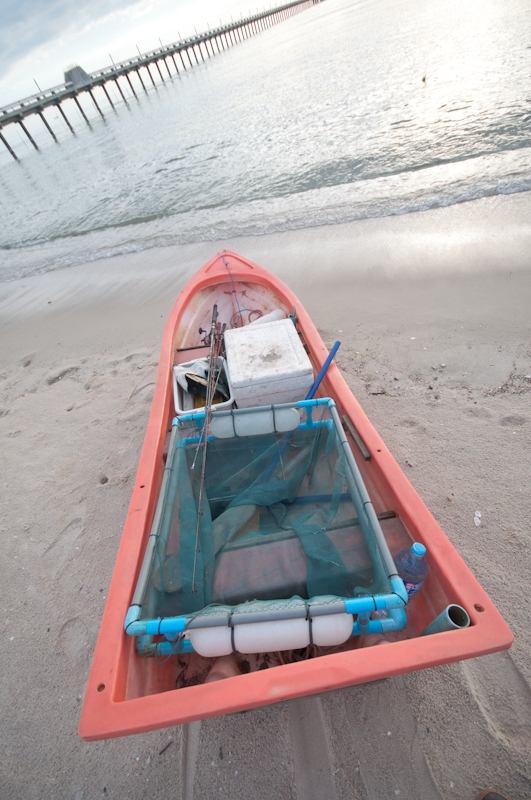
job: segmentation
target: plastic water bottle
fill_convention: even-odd
[[[409,598],[410,598],[420,590],[428,574],[428,565],[426,559],[426,548],[422,543],[414,542],[411,547],[403,550],[394,558],[398,573],[404,582]]]

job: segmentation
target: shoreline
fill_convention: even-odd
[[[403,796],[415,800],[473,800],[480,788],[494,785],[515,800],[526,800],[529,783],[528,743],[531,730],[528,717],[531,635],[527,619],[529,482],[531,445],[529,320],[531,229],[525,203],[514,204],[512,196],[494,204],[480,201],[464,215],[463,206],[399,218],[383,225],[381,220],[288,233],[224,243],[280,274],[296,291],[328,343],[341,338],[337,360],[350,386],[401,466],[515,632],[511,651],[200,723],[190,730],[198,745],[194,798],[292,800],[313,785],[325,788],[330,800]],[[162,328],[183,279],[216,251],[210,242],[197,245],[118,258],[0,285],[1,360],[0,427],[5,466],[0,504],[4,530],[2,561],[5,594],[4,647],[0,652],[3,764],[0,793],[15,800],[76,799],[99,797],[161,800],[182,783],[186,747],[184,729],[169,729],[120,740],[87,744],[76,738],[80,702],[134,477],[155,380]],[[481,526],[474,525],[475,511],[481,511]]]
[[[296,291],[310,280],[329,284],[331,276],[346,282],[360,278],[371,280],[398,278],[430,279],[441,274],[481,274],[500,271],[524,271],[531,268],[531,192],[481,199],[448,207],[393,217],[367,219],[353,222],[266,235],[171,246],[122,255],[0,283],[0,325],[17,317],[51,311],[46,306],[54,305],[53,311],[107,299],[126,304],[137,301],[159,300],[169,293],[174,298],[180,284],[202,264],[222,249],[232,249],[265,266],[293,285]]]

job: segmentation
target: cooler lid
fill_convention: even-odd
[[[225,335],[226,357],[230,381],[233,387],[239,388],[259,383],[305,377],[312,373],[312,366],[291,319],[284,319],[258,325],[226,330]]]

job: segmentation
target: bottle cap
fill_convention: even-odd
[[[412,545],[411,549],[412,553],[419,558],[425,556],[427,551],[425,546],[420,543],[416,542]]]

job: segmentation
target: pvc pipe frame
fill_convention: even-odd
[[[398,575],[382,530],[341,426],[334,401],[328,397],[292,403],[280,404],[276,408],[299,408],[307,410],[307,421],[304,426],[312,427],[312,411],[315,406],[328,406],[339,436],[339,441],[352,473],[349,483],[353,498],[358,494],[362,513],[357,508],[360,519],[365,515],[375,536],[378,550],[387,572],[391,593],[379,595],[370,595],[345,599],[338,598],[338,605],[334,604],[334,612],[342,611],[354,615],[368,615],[376,610],[388,610],[389,618],[382,620],[357,621],[353,626],[353,635],[364,633],[380,633],[404,628],[407,620],[404,607],[409,599],[402,580]],[[140,620],[143,601],[158,538],[158,529],[163,510],[163,500],[173,467],[176,432],[186,422],[203,422],[205,411],[192,413],[174,419],[172,433],[169,445],[169,459],[164,471],[160,494],[144,558],[133,597],[124,622],[124,631],[128,635],[140,638],[139,651],[150,652],[162,642],[154,645],[143,638],[162,634],[171,640],[181,636],[190,622],[186,616],[169,617]],[[226,616],[206,614],[194,619],[195,627],[206,627],[228,624],[229,612]],[[300,618],[300,610],[290,608],[267,613],[267,620]],[[231,624],[259,622],[264,620],[263,613],[251,614],[231,615]],[[244,413],[263,411],[264,407],[255,407],[238,410]],[[304,604],[305,614],[311,613],[311,602]],[[217,412],[221,416],[235,413],[230,410]],[[182,641],[171,643],[174,648],[183,645]],[[324,613],[321,608],[316,616]],[[186,652],[180,649],[171,652]]]
[[[316,421],[307,421],[297,426],[296,430],[306,430],[318,428],[318,427],[331,429],[334,427],[332,420],[320,420]],[[175,449],[183,449],[191,445],[198,444],[203,440],[201,435],[190,437],[185,437],[175,444]],[[217,437],[208,434],[207,441],[210,442],[215,441]],[[233,423],[234,438],[243,438],[243,436],[236,433],[235,428]],[[267,409],[270,407],[265,406],[260,409]],[[216,416],[220,416],[220,412],[216,412]]]
[[[329,398],[316,398],[318,399],[302,400],[296,402],[256,406],[237,409],[237,413],[241,415],[250,413],[263,412],[272,408],[276,409],[295,408],[305,409],[309,411],[311,416],[311,411],[314,407],[323,406],[335,406],[335,401]],[[173,418],[172,425],[178,427],[187,422],[196,422],[196,427],[200,427],[204,421],[205,411],[197,411],[188,413]],[[236,411],[233,409],[216,411],[216,417],[233,415]]]
[[[383,634],[399,630],[405,627],[407,620],[405,608],[395,608],[388,611],[388,618],[380,620],[369,620],[359,619],[353,623],[352,635]],[[175,641],[154,642],[152,636],[147,635],[138,637],[136,644],[136,648],[139,655],[148,656],[167,656],[194,652],[191,642],[187,639],[180,637]]]
[[[141,604],[132,604],[127,612],[124,624],[125,633],[132,636],[163,635],[169,638],[176,638],[185,631],[187,627],[207,627],[228,626],[230,616],[232,625],[251,623],[258,623],[264,621],[296,619],[301,617],[300,609],[292,607],[275,611],[233,614],[228,611],[224,614],[203,614],[194,618],[193,623],[186,616],[162,617],[140,620],[142,608]],[[313,616],[321,616],[325,613],[346,613],[354,615],[369,615],[376,610],[385,610],[389,612],[404,610],[405,602],[397,591],[388,594],[363,596],[345,599],[338,598],[337,604],[330,604],[325,612],[318,602],[314,604],[316,612]],[[362,631],[379,633],[383,631],[382,624],[385,620],[370,620]],[[397,630],[399,622],[402,628],[405,624],[405,613],[404,616],[392,616],[393,626],[390,630]],[[312,617],[312,604],[310,600],[306,605],[308,614]],[[393,576],[389,581],[398,589]],[[398,582],[403,583],[399,577]]]

